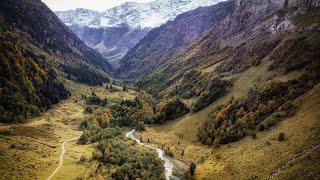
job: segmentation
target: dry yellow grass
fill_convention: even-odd
[[[83,112],[85,105],[81,97],[82,94],[89,96],[93,91],[102,98],[107,97],[109,101],[114,101],[126,98],[131,99],[135,98],[135,92],[131,91],[127,92],[120,91],[112,93],[106,90],[105,87],[92,87],[77,83],[67,80],[63,80],[67,88],[71,91],[72,95],[69,99],[62,101],[51,109],[43,113],[40,117],[28,120],[26,124],[15,125],[0,124],[0,179],[45,179],[55,170],[58,165],[61,151],[61,145],[63,141],[79,136],[79,124],[89,116]],[[93,162],[79,162],[81,156],[85,156],[90,160],[93,149],[92,145],[79,145],[74,142],[68,142],[65,147],[66,152],[64,156],[64,163],[62,167],[52,179],[61,179],[89,178],[94,172],[96,164]]]

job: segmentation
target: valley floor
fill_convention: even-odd
[[[196,139],[197,130],[208,117],[215,106],[223,103],[233,96],[240,97],[246,93],[248,89],[241,87],[242,81],[249,82],[245,87],[251,87],[257,79],[245,79],[238,77],[236,84],[229,94],[198,113],[188,115],[160,126],[151,126],[139,134],[144,140],[148,139],[152,145],[160,147],[173,153],[173,158],[187,163],[196,162],[197,166],[195,175],[195,179],[307,179],[311,177],[319,179],[320,157],[320,85],[295,101],[299,109],[295,115],[282,121],[272,128],[266,131],[258,133],[256,139],[249,137],[237,142],[215,148],[202,145]],[[65,84],[72,93],[72,97],[60,103],[40,117],[32,119],[28,123],[20,125],[0,125],[0,179],[47,179],[58,166],[62,142],[77,137],[81,132],[78,125],[89,116],[84,112],[85,104],[80,100],[82,94],[90,94],[93,90],[101,97],[108,97],[108,99],[134,98],[134,91],[108,93],[104,88],[81,85],[66,80]],[[87,179],[98,178],[94,174],[98,164],[93,161],[80,162],[83,157],[90,158],[94,149],[93,145],[78,145],[75,140],[65,144],[64,163],[52,179],[71,179],[80,178]],[[250,70],[242,77],[259,77],[263,72],[264,64],[259,71]],[[281,131],[287,137],[281,142],[276,139]]]
[[[0,179],[46,179],[57,167],[59,163],[59,157],[61,153],[61,146],[64,141],[77,136],[81,133],[79,130],[79,124],[85,117],[81,103],[77,103],[75,100],[79,94],[73,94],[72,97],[67,100],[63,101],[50,110],[46,112],[40,117],[30,120],[27,124],[7,126],[5,125],[0,126],[1,149],[2,151],[0,156],[1,162],[0,174],[2,175]],[[70,179],[68,177],[77,177],[86,173],[86,167],[78,162],[82,154],[91,155],[91,146],[80,146],[75,143],[75,140],[70,142],[66,143],[63,168],[59,170],[53,179]]]
[[[134,96],[129,92],[116,92],[111,94],[101,87],[91,87],[75,83],[71,81],[65,80],[65,84],[72,94],[70,98],[61,102],[48,111],[44,113],[40,117],[29,120],[28,123],[17,125],[0,124],[0,179],[47,179],[59,165],[59,158],[61,154],[61,146],[64,141],[78,137],[81,133],[79,127],[80,123],[89,116],[83,111],[85,107],[84,102],[80,101],[82,94],[90,95],[93,90],[101,96],[108,96],[109,99],[114,99]],[[92,144],[88,145],[80,145],[75,141],[65,142],[65,153],[63,158],[64,162],[62,166],[52,179],[70,179],[83,178],[87,179],[91,176],[97,165],[95,162],[80,162],[81,157],[85,157],[89,159],[92,156],[93,148]]]

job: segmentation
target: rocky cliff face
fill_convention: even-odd
[[[236,8],[232,15],[227,19],[225,20],[225,24],[230,24],[230,27],[228,29],[229,32],[235,33],[244,29],[252,25],[266,17],[280,10],[285,8],[302,7],[316,7],[320,5],[320,0],[236,0]]]
[[[147,36],[142,39],[137,45],[128,52],[124,58],[120,61],[119,76],[123,78],[138,78],[148,74],[160,67],[168,63],[186,49],[205,32],[215,25],[220,23],[224,19],[232,12],[234,11],[235,5],[234,1],[227,2],[222,2],[214,6],[199,8],[193,11],[188,12],[178,16],[174,21],[166,23],[166,24],[149,32]]]
[[[318,0],[236,0],[236,3],[238,7],[243,6],[252,6],[256,5],[260,6],[265,5],[263,6],[268,6],[270,10],[275,11],[283,8],[290,7],[299,7],[297,6],[304,7],[311,6],[316,7],[320,5],[320,1]]]
[[[138,42],[149,32],[149,28],[140,29],[142,28],[133,29],[124,24],[118,27],[93,28],[83,26],[73,25],[69,27],[79,38],[83,40],[86,44],[94,49],[104,56],[114,67],[118,67],[118,60],[122,58],[127,52],[130,49]]]

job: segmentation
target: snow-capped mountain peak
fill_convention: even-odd
[[[69,26],[73,25],[90,27],[92,28],[113,27],[117,27],[126,24],[130,27],[135,28],[153,28],[157,27],[166,22],[174,19],[178,15],[184,12],[192,10],[201,7],[213,5],[224,0],[157,0],[149,3],[143,3],[127,2],[121,5],[107,10],[103,12],[101,12],[85,9],[79,9],[67,11],[60,11],[56,13],[59,17],[65,24]]]

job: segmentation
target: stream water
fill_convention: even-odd
[[[131,139],[135,141],[139,144],[152,149],[155,149],[157,153],[159,158],[163,161],[163,164],[165,168],[165,176],[166,180],[170,180],[170,178],[178,179],[180,178],[174,177],[173,177],[172,173],[174,168],[173,159],[171,157],[167,156],[164,150],[150,146],[141,142],[140,139],[139,139],[134,135],[135,131],[136,130],[132,130],[126,134],[126,137]]]

